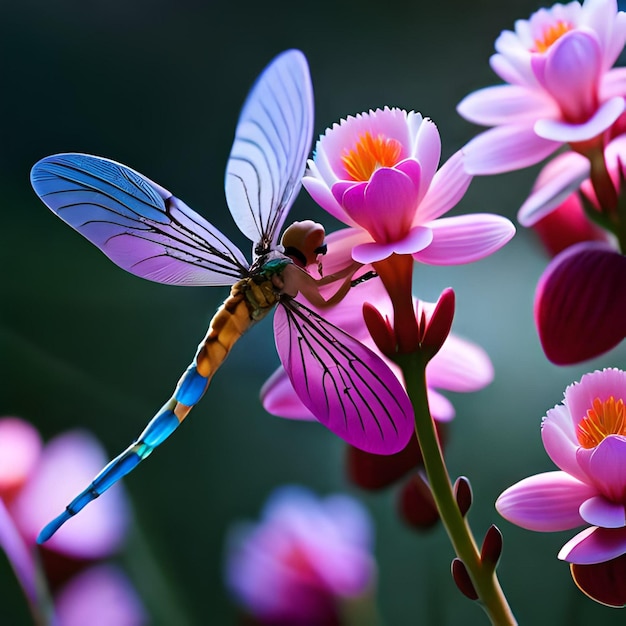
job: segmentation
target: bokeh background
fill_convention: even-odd
[[[248,253],[248,244],[235,227],[224,203],[223,175],[240,106],[254,78],[276,53],[295,46],[309,58],[315,93],[317,135],[343,116],[386,105],[418,110],[438,123],[445,159],[479,131],[456,114],[455,106],[469,91],[498,82],[487,63],[497,34],[542,5],[533,0],[448,0],[444,2],[319,0],[313,4],[287,0],[214,2],[209,0],[56,0],[0,1],[0,281],[0,414],[20,416],[35,423],[47,439],[69,428],[84,427],[96,434],[112,456],[127,446],[170,393],[228,289],[187,289],[153,284],[124,273],[44,207],[29,187],[29,168],[44,155],[66,151],[88,152],[122,161],[162,184],[219,227]],[[238,519],[256,518],[266,496],[281,483],[303,483],[321,494],[344,491],[360,497],[375,518],[379,569],[379,605],[387,626],[486,624],[485,615],[457,591],[448,573],[452,552],[441,526],[423,535],[409,529],[397,518],[395,489],[368,495],[350,486],[344,474],[344,444],[319,425],[285,421],[265,414],[257,397],[260,386],[278,363],[269,320],[254,328],[233,351],[204,400],[177,434],[124,482],[134,506],[137,529],[129,539],[123,561],[157,625],[235,625],[237,612],[222,583],[223,543],[228,526]],[[596,367],[626,365],[624,348],[577,367],[557,368],[544,359],[532,322],[533,288],[547,260],[531,234],[521,229],[511,243],[491,258],[462,268],[418,267],[415,288],[421,298],[433,301],[444,287],[452,286],[458,295],[454,331],[483,345],[495,363],[496,381],[479,394],[449,394],[458,409],[447,450],[450,472],[469,476],[476,499],[469,518],[478,537],[495,521],[506,538],[499,576],[521,625],[623,624],[624,614],[592,603],[574,587],[566,565],[555,558],[559,548],[572,533],[538,535],[515,528],[497,516],[492,504],[503,489],[529,474],[553,469],[540,442],[539,427],[543,413],[561,400],[565,386]],[[537,172],[533,170],[475,180],[456,212],[488,211],[514,218]],[[30,621],[7,561],[0,554],[0,625],[17,626]],[[294,219],[316,218],[332,230],[338,227],[302,192],[293,211]]]

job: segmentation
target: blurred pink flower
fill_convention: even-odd
[[[609,561],[626,553],[626,411],[624,403],[626,396],[626,372],[616,369],[603,369],[583,376],[580,382],[566,388],[564,402],[548,412],[542,423],[542,438],[547,453],[560,470],[539,474],[522,480],[502,493],[495,504],[502,517],[524,528],[537,531],[562,531],[586,524],[592,525],[566,543],[558,554],[559,558],[575,564],[591,564]]]
[[[372,552],[373,532],[370,520],[364,509],[353,499],[343,495],[335,495],[319,500],[306,489],[295,487],[284,487],[275,491],[266,503],[260,523],[243,523],[232,528],[227,539],[225,571],[226,583],[233,596],[247,612],[263,623],[277,623],[293,626],[324,626],[337,623],[338,604],[346,599],[359,597],[371,592],[375,584],[376,567]]]
[[[472,122],[493,128],[480,134],[463,148],[465,168],[473,175],[505,172],[535,164],[551,154],[565,143],[577,146],[582,153],[588,147],[585,143],[599,136],[618,120],[623,111],[626,92],[626,68],[611,69],[626,43],[626,14],[617,10],[617,0],[585,0],[582,6],[577,2],[553,5],[550,9],[541,9],[531,15],[530,20],[516,20],[515,31],[503,31],[495,43],[496,53],[490,59],[491,68],[508,84],[481,89],[469,95],[459,103],[457,109],[460,115]]]
[[[493,380],[493,368],[489,357],[481,347],[463,338],[450,333],[439,351],[428,363],[426,370],[430,410],[435,420],[446,421],[452,420],[456,412],[451,402],[439,393],[438,389],[460,392],[478,391],[487,385]],[[403,380],[400,368],[380,353],[368,331],[363,318],[362,310],[363,300],[374,305],[393,327],[393,307],[390,299],[379,279],[373,279],[351,289],[342,302],[324,312],[326,318],[372,349],[383,358],[402,382]],[[285,418],[313,420],[313,416],[299,400],[284,370],[281,366],[266,382],[261,391],[262,404],[269,413]],[[419,320],[422,310],[429,319],[435,304],[415,300],[416,314]],[[334,238],[331,234],[329,240],[329,254],[332,254]]]
[[[419,262],[442,265],[457,264],[475,261],[496,251],[514,235],[514,226],[501,216],[478,214],[438,219],[458,203],[472,180],[463,169],[460,153],[455,154],[437,171],[441,150],[439,133],[434,123],[417,113],[394,108],[385,108],[349,117],[327,130],[317,143],[313,160],[309,161],[303,184],[315,201],[332,215],[352,228],[340,232],[335,245],[350,246],[352,259],[365,264],[383,260],[393,254],[411,255]]]
[[[81,431],[73,431],[57,436],[44,446],[37,431],[30,423],[15,417],[0,418],[0,545],[7,555],[34,613],[42,618],[50,609],[39,561],[41,556],[47,585],[53,592],[88,563],[111,556],[122,546],[128,525],[128,506],[121,488],[113,487],[110,496],[103,498],[85,515],[73,519],[44,547],[36,548],[36,536],[42,525],[71,498],[76,489],[89,481],[106,462],[106,456],[100,444],[90,435]],[[98,591],[82,586],[85,596],[63,594],[63,616],[57,615],[59,626],[83,623],[64,617],[78,610],[78,604],[89,607],[92,612],[88,623],[93,623],[98,600],[112,582],[111,576],[101,578]],[[136,606],[140,602],[130,585],[125,590],[108,593],[107,598],[118,597],[120,612],[128,599],[134,597]],[[133,618],[134,622],[115,620],[101,623],[132,624],[144,623]],[[87,580],[91,569],[80,576]],[[83,585],[77,579],[68,584]],[[72,609],[71,597],[78,602]]]
[[[109,565],[99,565],[87,569],[73,578],[58,592],[55,601],[56,618],[59,626],[83,626],[87,624],[91,626],[141,626],[149,623],[147,614],[131,583],[119,568]]]

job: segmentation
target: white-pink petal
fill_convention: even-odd
[[[526,227],[532,226],[562,204],[571,194],[579,188],[582,183],[589,175],[590,167],[589,160],[580,154],[573,152],[566,152],[550,160],[541,172],[536,182],[534,190],[520,208],[517,217],[520,224]]]
[[[625,111],[625,101],[623,97],[617,96],[602,104],[588,121],[582,124],[572,124],[564,121],[545,119],[538,120],[533,127],[536,134],[546,140],[567,143],[584,141],[593,138],[608,129],[619,117]]]
[[[570,529],[585,523],[579,513],[580,505],[595,494],[593,488],[564,472],[554,471],[528,477],[505,490],[496,501],[496,508],[502,517],[515,524],[532,531],[550,532]]]
[[[501,173],[523,168],[536,164],[551,154],[561,146],[563,142],[557,142],[540,137],[528,123],[495,127],[490,129],[478,135],[464,146],[463,151],[465,168],[468,173],[474,175],[484,175]]]
[[[457,112],[463,117],[471,122],[485,126],[494,126],[504,124],[532,123],[538,118],[559,116],[559,110],[555,103],[542,92],[517,85],[499,85],[481,89],[466,96],[457,106]]]
[[[426,369],[428,385],[456,392],[472,392],[483,388],[492,382],[494,374],[493,366],[489,357],[483,348],[454,334],[449,334],[440,351],[439,351],[428,364]]]
[[[318,172],[316,164],[311,161],[308,164],[309,169],[302,181],[304,187],[316,203],[333,216],[339,220],[350,226],[358,226],[348,215],[335,198],[331,191],[331,186],[327,185],[321,178]]]
[[[626,372],[615,368],[606,368],[583,375],[580,382],[568,386],[565,392],[565,404],[569,410],[572,422],[576,424],[584,417],[596,398],[603,402],[612,396],[617,400],[622,399],[626,402]]]
[[[513,236],[515,232],[515,226],[507,219],[500,216],[488,214],[473,214],[439,219],[428,224],[433,233],[433,241],[427,248],[412,255],[417,261],[435,265],[450,265],[467,263],[479,260],[495,252],[508,242]]]
[[[542,423],[541,430],[541,435],[544,447],[551,459],[559,468],[582,481],[588,481],[588,477],[578,464],[576,453],[580,445],[576,435],[575,425],[567,407],[560,404],[549,410]]]
[[[456,151],[441,167],[435,174],[428,190],[416,212],[413,225],[422,224],[438,218],[447,212],[459,202],[467,190],[472,180],[472,176],[465,171],[463,151]]]
[[[617,96],[624,96],[626,93],[626,67],[617,67],[619,68],[614,68],[602,76],[599,91],[600,98],[604,101]]]

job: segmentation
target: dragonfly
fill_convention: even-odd
[[[232,216],[242,233],[253,242],[252,263],[223,233],[167,190],[126,165],[100,157],[76,153],[58,154],[41,159],[31,170],[31,183],[36,193],[55,214],[89,240],[118,266],[140,277],[168,285],[199,286],[231,286],[230,293],[214,315],[190,365],[182,374],[172,395],[131,445],[104,467],[91,483],[69,503],[65,510],[42,529],[37,542],[46,542],[61,526],[143,461],[176,430],[207,390],[213,376],[235,344],[247,330],[275,309],[274,330],[278,355],[300,399],[322,424],[351,444],[369,451],[390,455],[404,448],[413,433],[413,411],[403,386],[380,357],[305,304],[302,297],[315,307],[332,306],[350,290],[357,264],[322,278],[315,278],[305,269],[325,252],[323,227],[309,220],[290,225],[279,240],[279,235],[300,187],[313,135],[313,93],[307,60],[301,51],[289,50],[276,57],[257,78],[242,107],[225,173],[226,201]],[[322,296],[321,286],[339,285],[329,298]]]

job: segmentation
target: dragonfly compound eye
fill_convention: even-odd
[[[284,247],[286,255],[293,259],[294,263],[301,267],[305,267],[316,262],[317,256],[326,252],[326,247],[324,243],[325,235],[325,231],[322,225],[311,220],[306,220],[299,222],[295,222],[286,229],[283,235],[281,242]]]

